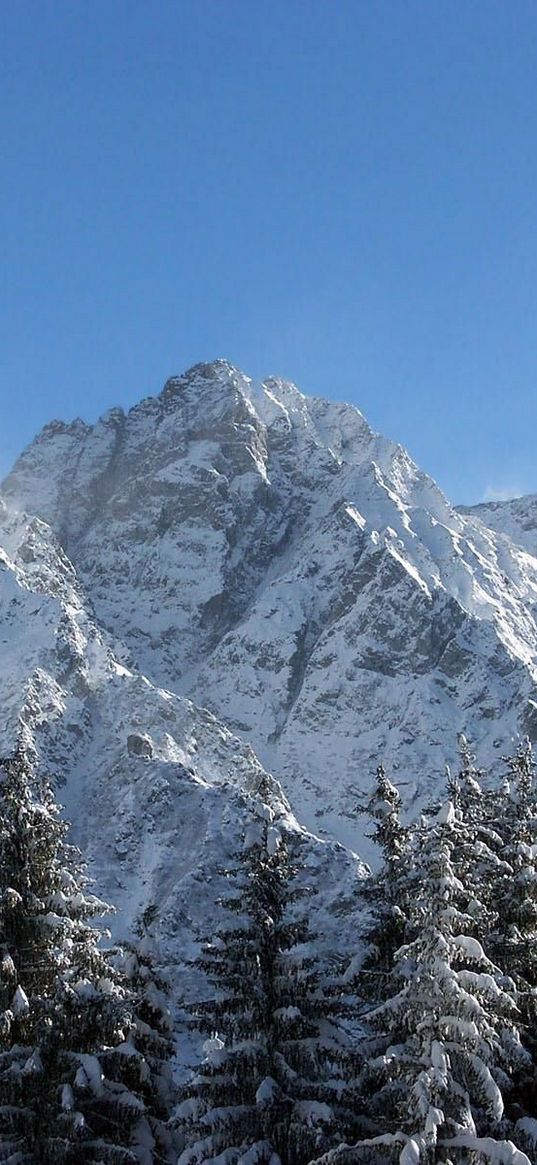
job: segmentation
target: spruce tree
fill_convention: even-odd
[[[122,950],[117,964],[132,996],[133,1018],[129,1036],[128,1081],[142,1098],[145,1106],[145,1117],[150,1133],[147,1142],[151,1150],[154,1165],[170,1161],[172,1145],[169,1121],[173,1090],[171,1068],[171,1059],[174,1051],[172,1018],[168,1004],[169,983],[157,969],[155,943],[152,924],[157,911],[148,907],[137,925],[135,942],[122,942]]]
[[[206,944],[198,964],[216,990],[209,1000],[195,1009],[194,1024],[212,1035],[205,1044],[205,1059],[185,1089],[176,1122],[187,1146],[180,1160],[183,1165],[220,1158],[225,1162],[281,1161],[288,1165],[303,1165],[335,1141],[336,1107],[346,1107],[345,1085],[341,1065],[351,1051],[336,1018],[346,1006],[341,996],[322,991],[322,978],[306,922],[290,910],[297,891],[287,845],[278,829],[260,822],[254,840],[250,837],[236,869],[229,874],[235,892],[222,903],[226,916],[213,941]]]
[[[504,1096],[508,1094],[512,1075],[529,1059],[521,1044],[517,1027],[518,1014],[514,986],[488,958],[476,936],[476,898],[465,887],[457,864],[472,836],[472,827],[467,831],[459,809],[449,802],[435,819],[424,822],[414,830],[413,850],[419,887],[410,905],[409,926],[414,936],[397,954],[394,967],[394,992],[369,1015],[369,1021],[384,1034],[384,1052],[370,1067],[377,1077],[372,1107],[379,1124],[379,1136],[358,1144],[346,1153],[346,1159],[360,1162],[394,1161],[433,1164],[497,1161],[512,1150],[505,1141]],[[528,1162],[521,1152],[517,1160]]]
[[[500,855],[504,865],[502,878],[497,879],[494,889],[496,920],[489,941],[492,955],[515,982],[521,1026],[526,1044],[532,1053],[533,1063],[531,1069],[521,1072],[518,1080],[513,1110],[514,1114],[537,1116],[537,1082],[536,1073],[537,1051],[537,785],[531,743],[522,741],[513,756],[507,759],[507,777],[496,797],[495,829],[502,839]]]
[[[145,1150],[145,1106],[141,1095],[127,1084],[129,1044],[134,1018],[131,994],[101,943],[103,932],[92,921],[112,909],[90,893],[79,853],[67,842],[68,827],[62,820],[49,783],[37,777],[31,752],[22,739],[14,756],[0,762],[0,1158],[21,1165],[93,1162],[105,1165],[151,1165],[152,1158]]]
[[[504,862],[503,876],[495,885],[495,898],[497,913],[497,926],[492,941],[498,958],[519,983],[522,990],[529,991],[537,986],[537,789],[532,749],[528,740],[519,745],[514,756],[507,759],[508,775],[496,799],[496,830],[501,836],[501,856]]]
[[[376,771],[375,783],[371,794],[365,803],[359,805],[358,811],[369,817],[373,824],[367,835],[374,841],[380,852],[381,864],[377,871],[371,874],[363,890],[366,903],[369,909],[369,922],[365,936],[366,954],[360,969],[360,989],[363,997],[370,1000],[382,1000],[387,980],[392,971],[394,955],[404,941],[407,927],[409,905],[413,890],[414,870],[410,850],[410,831],[401,821],[402,803],[398,788],[388,779],[383,765],[379,765]]]
[[[485,787],[486,773],[476,768],[475,760],[466,737],[461,733],[458,738],[460,759],[460,769],[453,779],[448,771],[448,796],[456,810],[454,826],[458,833],[456,858],[459,875],[467,890],[471,909],[471,895],[474,890],[478,904],[476,923],[480,939],[488,949],[490,945],[487,932],[494,928],[498,905],[498,886],[510,871],[509,865],[502,856],[503,841],[497,827],[498,807],[496,790]]]

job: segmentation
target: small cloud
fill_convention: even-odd
[[[523,496],[525,492],[520,487],[512,486],[496,486],[488,485],[482,497],[482,502],[506,501]]]

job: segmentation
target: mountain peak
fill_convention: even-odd
[[[54,426],[24,452],[4,484],[5,495],[50,524],[73,563],[102,626],[122,643],[126,658],[159,686],[193,697],[254,746],[262,762],[281,778],[307,825],[325,829],[353,844],[357,825],[349,819],[346,790],[359,770],[365,780],[381,756],[394,765],[404,765],[416,796],[444,770],[447,724],[454,749],[457,730],[480,739],[495,720],[494,741],[535,722],[530,696],[537,674],[537,562],[471,515],[459,514],[402,447],[373,432],[355,406],[302,395],[294,385],[277,377],[256,381],[225,359],[201,363],[168,380],[159,396],[148,398],[125,413],[114,409],[95,425]],[[326,771],[338,773],[327,790]]]
[[[215,383],[223,383],[230,382],[234,379],[244,379],[244,375],[240,369],[224,358],[217,358],[212,361],[196,363],[179,375],[174,375],[168,378],[165,384],[161,395],[174,390],[179,386],[198,381],[205,381]]]

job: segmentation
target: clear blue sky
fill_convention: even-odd
[[[375,427],[400,441],[457,501],[479,500],[487,493],[537,491],[537,2],[531,0],[305,0],[0,0],[0,193],[2,278],[0,282],[0,462],[3,468],[42,424],[53,417],[94,419],[111,404],[128,405],[160,389],[166,377],[200,360],[225,356],[255,376],[277,373],[294,380],[305,391],[355,401]]]

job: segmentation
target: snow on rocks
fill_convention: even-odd
[[[0,518],[0,584],[2,748],[11,748],[22,717],[44,767],[60,776],[62,798],[101,894],[118,904],[115,932],[126,931],[149,905],[159,903],[159,937],[167,960],[191,955],[216,916],[224,882],[221,871],[246,833],[255,838],[258,819],[271,820],[270,846],[276,846],[280,829],[310,829],[306,867],[325,945],[339,950],[352,944],[352,891],[363,871],[353,852],[364,852],[363,821],[355,812],[355,789],[368,787],[379,759],[405,774],[404,794],[413,809],[443,781],[444,763],[455,755],[457,732],[466,731],[488,764],[501,756],[519,731],[537,734],[535,683],[537,672],[537,559],[508,536],[488,528],[482,518],[457,512],[402,448],[374,433],[355,407],[303,396],[295,386],[274,378],[259,384],[223,360],[170,379],[162,393],[129,411],[111,410],[96,425],[53,423],[25,451],[4,484]],[[332,908],[343,900],[345,920]]]
[[[276,780],[262,766],[249,745],[225,728],[212,714],[168,690],[155,686],[130,663],[127,667],[125,647],[99,624],[84,588],[46,524],[4,507],[0,516],[0,544],[8,548],[0,566],[0,635],[3,664],[0,681],[3,714],[0,743],[4,756],[13,749],[22,719],[28,741],[44,770],[58,776],[58,793],[96,883],[95,910],[100,913],[100,895],[118,907],[110,923],[115,936],[127,936],[148,906],[158,905],[157,940],[163,962],[175,965],[190,957],[219,914],[218,898],[225,890],[224,868],[250,829],[253,841],[260,836],[260,822],[271,822],[271,845],[283,829],[304,837]],[[347,950],[352,932],[353,888],[363,875],[361,863],[335,843],[309,838],[306,876],[313,887],[314,910],[320,910],[327,949]],[[49,921],[55,926],[73,889],[68,880],[49,903]],[[200,989],[187,968],[173,979],[179,996]],[[332,909],[339,897],[350,904],[348,932]]]
[[[441,782],[445,760],[455,757],[457,732],[466,731],[484,750],[483,763],[495,762],[519,731],[537,733],[535,682],[537,674],[537,559],[510,537],[527,523],[531,498],[517,525],[498,533],[486,526],[500,511],[458,512],[401,447],[373,432],[356,407],[304,396],[295,386],[275,377],[258,383],[222,359],[170,379],[158,397],[146,399],[129,411],[111,410],[93,426],[80,421],[48,425],[21,457],[2,487],[9,504],[39,515],[22,540],[6,529],[5,550],[18,567],[51,587],[56,572],[39,559],[39,541],[46,521],[56,533],[56,555],[74,586],[72,561],[99,621],[115,637],[117,677],[137,667],[159,688],[188,694],[252,746],[264,765],[278,776],[298,818],[312,831],[336,838],[360,852],[363,824],[353,815],[349,787],[367,784],[380,758],[405,772],[409,802],[429,794]],[[159,757],[160,741],[144,721],[126,726],[131,749]],[[70,626],[66,655],[81,660],[85,648]],[[48,716],[61,712],[61,694],[50,690]]]

